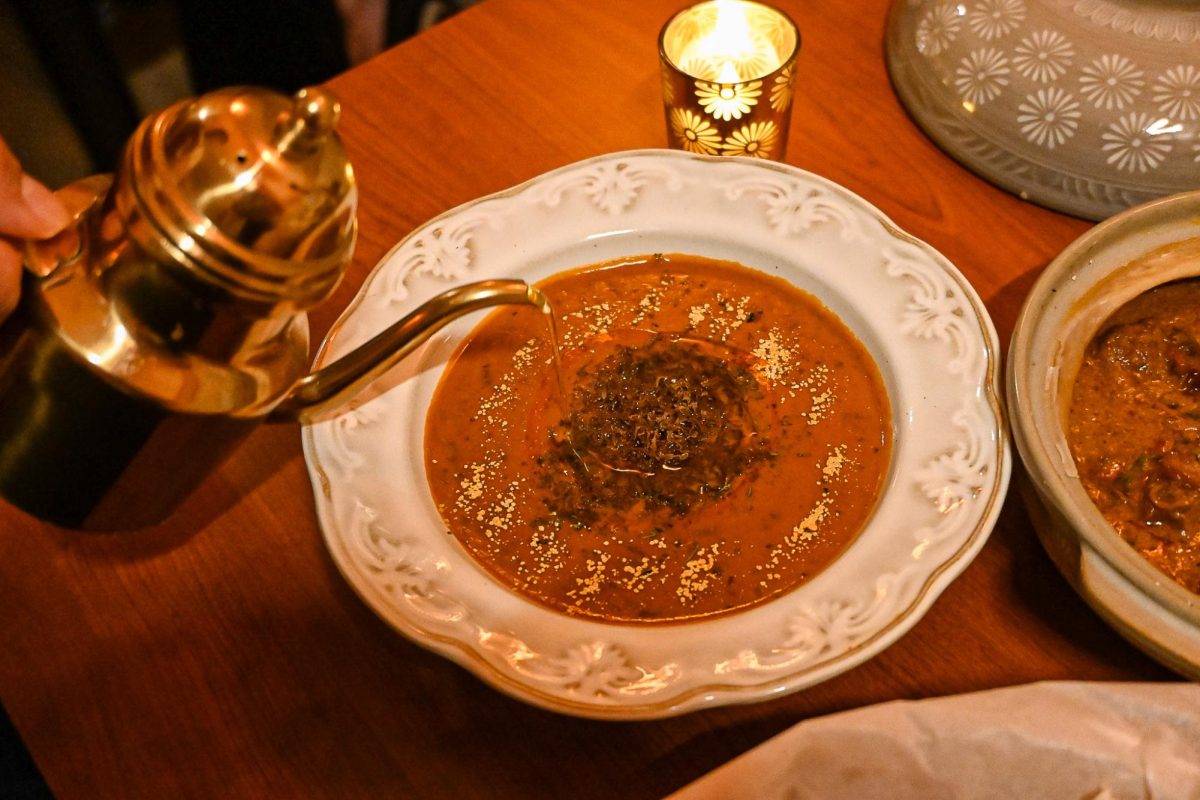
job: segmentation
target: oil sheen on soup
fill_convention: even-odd
[[[554,311],[560,348],[559,373],[545,316],[527,307],[508,307],[492,313],[465,339],[441,378],[426,420],[425,459],[432,495],[449,532],[498,582],[551,609],[580,617],[628,623],[670,622],[717,615],[763,602],[805,582],[836,558],[869,519],[891,459],[891,421],[887,396],[876,365],[850,330],[812,296],[775,277],[737,264],[683,255],[653,255],[556,274],[540,284]]]

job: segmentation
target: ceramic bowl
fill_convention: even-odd
[[[1167,578],[1120,538],[1089,499],[1079,479],[1065,435],[1065,421],[1072,385],[1087,344],[1113,311],[1146,290],[1175,279],[1200,276],[1200,190],[1155,201],[1121,213],[1084,234],[1049,265],[1031,291],[1016,326],[1007,361],[1007,389],[1014,439],[1027,471],[1019,482],[1037,531],[1051,558],[1084,599],[1125,637],[1168,666],[1194,678],[1200,678],[1200,597]]]
[[[897,0],[891,8],[886,39],[887,62],[894,88],[911,115],[937,144],[979,175],[1021,197],[1076,216],[1099,220],[1139,203],[1200,186],[1200,3],[1164,0]]]

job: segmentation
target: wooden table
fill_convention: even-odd
[[[665,721],[626,723],[584,721],[537,710],[494,692],[462,669],[402,639],[372,613],[339,576],[321,541],[296,427],[263,427],[163,526],[130,534],[98,535],[55,529],[0,504],[0,696],[53,790],[61,797],[656,797],[675,789],[802,719],[882,701],[943,695],[1048,679],[1170,680],[1172,676],[1119,638],[1077,598],[1046,557],[1014,492],[984,550],[908,635],[877,658],[823,685],[764,704],[711,710]],[[539,0],[488,0],[332,82],[345,108],[341,130],[361,183],[361,238],[354,264],[335,298],[311,315],[318,340],[389,246],[422,221],[465,201],[597,153],[665,145],[655,45],[659,26],[681,4],[664,0],[546,3]],[[849,187],[952,260],[978,288],[1006,344],[1022,301],[1043,266],[1089,225],[1020,201],[969,173],[931,144],[907,117],[890,89],[881,54],[886,0],[846,3],[776,0],[799,22],[804,38],[788,161]]]

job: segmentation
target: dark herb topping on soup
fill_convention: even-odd
[[[711,343],[655,336],[646,345],[621,347],[594,367],[579,370],[567,417],[560,424],[553,447],[543,461],[549,511],[577,524],[593,524],[604,511],[621,511],[642,503],[646,509],[668,508],[676,515],[686,514],[695,504],[723,495],[751,465],[769,456],[769,447],[754,425],[747,403],[748,396],[762,393],[745,354],[707,355],[704,350],[717,351]]]

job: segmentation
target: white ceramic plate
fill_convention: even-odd
[[[427,298],[453,284],[499,276],[535,280],[569,268],[634,254],[680,252],[732,260],[785,278],[817,296],[852,328],[876,359],[889,392],[895,431],[893,461],[880,503],[865,529],[841,557],[809,582],[769,603],[725,618],[666,627],[613,625],[573,618],[536,606],[495,582],[447,533],[429,494],[423,467],[424,414],[447,358],[481,315],[467,317],[446,328],[384,380],[389,388],[342,415],[304,428],[303,439],[320,520],[331,554],[348,581],[381,617],[412,640],[457,662],[506,693],[547,708],[586,717],[656,718],[714,705],[765,700],[818,683],[867,660],[905,633],[981,548],[1001,507],[1009,477],[1011,455],[998,403],[997,337],[982,303],[963,276],[935,250],[898,230],[873,206],[829,181],[783,164],[653,150],[610,154],[564,167],[510,190],[463,205],[416,229],[382,260],[331,334],[318,361],[327,362],[363,342]]]

